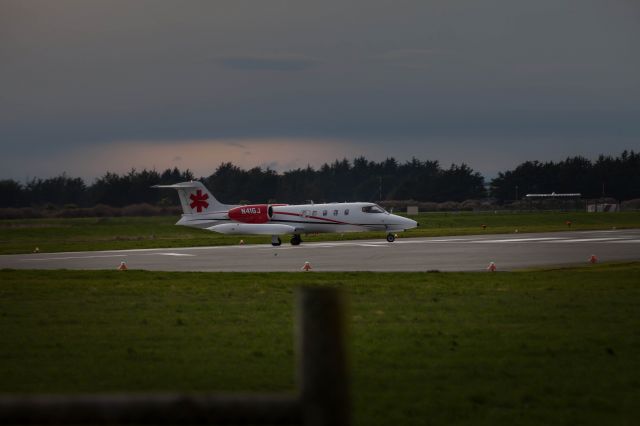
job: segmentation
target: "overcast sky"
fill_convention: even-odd
[[[379,161],[387,157],[439,160],[445,165],[464,162],[489,177],[529,159],[558,160],[570,155],[618,154],[624,149],[640,150],[640,3],[636,0],[566,0],[320,1],[24,1],[0,0],[0,178],[49,177],[63,172],[91,180],[109,170],[123,172],[133,168],[189,168],[199,175],[208,175],[224,160],[246,167],[269,166],[279,171],[362,155]]]

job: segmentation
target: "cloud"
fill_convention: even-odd
[[[239,148],[244,149],[248,148],[243,144],[235,141],[227,141],[223,143],[225,144],[225,145]]]
[[[581,9],[557,0],[531,2],[493,1],[494,7],[472,0],[453,2],[415,0],[399,8],[386,1],[306,3],[274,0],[267,2],[201,2],[141,1],[114,8],[110,1],[83,2],[60,0],[45,8],[23,6],[24,1],[0,0],[0,87],[0,176],[44,175],[66,170],[91,175],[93,169],[127,170],[132,166],[186,166],[207,172],[224,160],[248,166],[276,161],[279,169],[334,159],[355,153],[383,159],[387,156],[437,158],[443,161],[477,161],[476,145],[497,158],[486,157],[486,171],[503,166],[499,157],[551,159],[570,153],[614,153],[637,146],[640,135],[640,55],[636,54],[640,32],[636,2],[608,2],[584,0]],[[119,141],[135,141],[141,156],[121,155],[112,159],[110,152],[121,149]],[[310,141],[340,140],[322,152],[310,151]],[[96,159],[83,169],[82,153]],[[194,144],[193,140],[215,140],[214,144]],[[286,139],[286,144],[271,142]]]
[[[441,54],[442,51],[435,49],[416,49],[409,48],[405,49],[397,49],[388,51],[378,56],[379,58],[388,59],[408,59],[413,60],[419,58],[419,59],[430,58],[437,54]]]
[[[425,68],[431,66],[437,58],[442,57],[445,52],[438,49],[428,49],[406,48],[404,49],[398,49],[387,51],[381,54],[373,56],[372,59],[375,62],[381,62],[396,66],[415,68]]]
[[[292,55],[248,55],[244,56],[228,56],[219,58],[219,62],[222,67],[233,70],[262,71],[302,71],[317,66],[321,61],[311,57]]]
[[[108,171],[124,174],[133,168],[137,170],[148,169],[162,170],[175,167],[188,168],[198,176],[207,176],[215,171],[220,163],[229,162],[246,169],[254,167],[269,167],[281,173],[292,168],[305,167],[309,164],[315,167],[343,156],[354,157],[361,151],[345,140],[326,139],[278,138],[254,139],[250,138],[233,141],[222,139],[198,140],[137,140],[119,141],[103,145],[88,145],[77,149],[72,152],[34,153],[28,164],[23,164],[15,154],[9,152],[3,160],[8,166],[0,168],[0,179],[10,178],[26,180],[29,176],[44,177],[56,176],[65,169],[69,175],[82,177],[89,182]],[[239,150],[236,143],[229,142],[236,142],[247,147],[247,151]],[[273,153],[277,153],[278,159],[269,161]],[[180,155],[176,156],[176,147],[180,148]]]

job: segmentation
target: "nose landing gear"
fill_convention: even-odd
[[[273,235],[272,238],[271,242],[272,246],[280,246],[281,244],[281,240],[278,235]]]
[[[386,240],[391,243],[395,241],[395,235],[391,233],[389,233],[388,235],[387,233]]]

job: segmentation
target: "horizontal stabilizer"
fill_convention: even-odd
[[[246,234],[269,235],[293,234],[296,232],[296,228],[292,226],[280,224],[256,224],[234,223],[218,224],[206,229],[224,234]]]
[[[190,182],[185,182],[168,185],[155,185],[151,187],[154,188],[172,188],[176,189],[195,188],[200,188],[203,186],[201,182],[196,181],[192,181]]]

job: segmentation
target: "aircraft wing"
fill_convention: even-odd
[[[224,234],[244,234],[267,235],[273,235],[292,234],[296,233],[296,228],[290,225],[278,224],[272,224],[268,223],[260,224],[232,223],[226,223],[212,226],[206,229]]]

